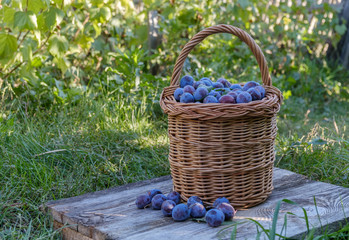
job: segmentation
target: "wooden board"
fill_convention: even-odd
[[[165,193],[170,192],[173,186],[169,175],[151,180],[126,185],[71,198],[48,202],[42,209],[52,215],[56,229],[64,226],[63,235],[64,239],[177,239],[186,239],[190,237],[191,240],[220,239],[229,239],[233,228],[222,230],[228,226],[213,228],[204,223],[199,223],[189,220],[182,222],[174,222],[171,218],[163,217],[161,211],[147,209],[141,210],[136,208],[134,203],[137,196],[143,194],[148,190],[154,188],[161,189]],[[297,203],[307,211],[310,227],[317,229],[317,233],[321,233],[321,225],[330,230],[336,230],[349,216],[349,189],[325,183],[312,181],[301,175],[285,170],[275,168],[273,180],[275,189],[266,202],[250,209],[238,211],[233,222],[241,222],[237,227],[237,239],[255,239],[257,232],[256,225],[251,221],[246,219],[250,218],[259,221],[265,228],[271,228],[272,219],[277,202],[282,199],[288,199]],[[307,232],[305,219],[299,218],[304,216],[302,208],[282,202],[277,225],[277,233],[280,233],[286,212],[292,212],[298,216],[287,215],[287,231],[284,235],[294,238],[301,238]],[[314,203],[314,195],[316,199],[317,209]],[[321,223],[318,216],[318,211]]]

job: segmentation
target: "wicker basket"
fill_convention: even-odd
[[[217,197],[227,197],[235,208],[245,208],[253,206],[265,201],[273,189],[272,180],[274,157],[274,141],[277,133],[276,116],[282,101],[282,93],[272,85],[266,60],[262,52],[250,35],[238,28],[228,25],[217,25],[203,30],[194,36],[183,48],[176,62],[171,80],[171,84],[163,90],[160,101],[161,107],[168,116],[168,133],[170,141],[169,159],[174,186],[174,190],[179,192],[185,201],[191,196],[195,195],[200,197],[206,205],[210,207]],[[217,33],[229,33],[238,37],[248,45],[257,60],[261,72],[263,84],[266,90],[266,97],[261,100],[243,104],[222,104],[218,103],[202,104],[178,103],[174,98],[173,93],[178,87],[183,64],[189,53],[195,46],[208,36]]]

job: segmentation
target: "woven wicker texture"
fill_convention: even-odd
[[[174,190],[180,192],[183,199],[185,200],[194,195],[199,196],[207,206],[211,206],[215,199],[222,196],[227,197],[235,208],[245,208],[253,206],[265,201],[272,190],[272,174],[274,159],[274,141],[277,133],[276,120],[276,115],[280,108],[282,97],[281,91],[272,86],[266,60],[262,52],[250,35],[238,28],[228,25],[217,25],[203,30],[194,36],[183,48],[176,62],[171,81],[171,86],[164,88],[160,101],[161,107],[168,116],[168,132],[170,140],[170,148],[169,159],[174,186]],[[237,36],[249,46],[256,59],[261,71],[263,85],[266,90],[266,97],[261,100],[243,104],[230,104],[212,103],[208,104],[182,103],[176,102],[173,96],[175,89],[179,87],[179,80],[184,62],[190,51],[206,37],[218,33],[230,33]]]

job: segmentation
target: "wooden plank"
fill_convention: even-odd
[[[91,239],[156,239],[160,238],[169,239],[184,239],[190,236],[191,240],[200,239],[229,239],[232,228],[221,231],[225,226],[217,228],[209,228],[207,224],[194,222],[189,220],[185,222],[175,222],[170,218],[162,216],[161,212],[149,209],[140,210],[136,208],[134,202],[136,197],[150,189],[157,188],[166,193],[170,192],[172,188],[172,183],[169,175],[161,178],[126,185],[77,197],[48,202],[45,207],[53,216],[57,223],[66,223],[72,225],[71,230]],[[279,200],[286,198],[295,202],[307,210],[310,226],[316,228],[318,233],[322,230],[317,214],[319,213],[322,224],[333,230],[338,229],[339,225],[345,221],[345,216],[349,216],[349,189],[325,183],[312,181],[303,176],[289,171],[275,168],[273,177],[274,191],[265,203],[247,210],[238,211],[234,219],[235,223],[239,222],[237,229],[237,239],[246,239],[255,238],[257,230],[255,224],[246,218],[251,218],[257,220],[266,228],[270,228],[276,204]],[[294,238],[302,238],[306,231],[306,225],[304,220],[295,216],[287,215],[288,224],[286,236]],[[301,208],[288,204],[282,203],[280,210],[277,227],[277,232],[281,231],[285,214],[291,212],[302,218],[303,212]],[[317,209],[314,203],[314,195],[316,197]]]
[[[54,229],[59,229],[61,230],[62,238],[64,240],[93,240],[93,239],[86,236],[76,231],[75,231],[68,227],[63,224],[56,221],[54,221],[53,225]]]

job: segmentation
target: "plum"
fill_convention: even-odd
[[[191,94],[187,92],[185,92],[185,94],[184,92],[180,98],[180,102],[183,103],[193,103],[194,101],[194,96]]]
[[[225,217],[223,212],[217,209],[212,209],[207,212],[205,217],[206,221],[207,222],[209,226],[213,227],[217,227],[221,225],[224,221],[224,219]]]
[[[212,86],[208,86],[204,84],[201,84],[197,87],[199,88],[201,87],[205,88],[209,91],[211,91],[213,87]]]
[[[176,101],[180,101],[180,98],[183,93],[184,93],[183,88],[177,88],[174,93],[174,98],[175,96]]]
[[[198,85],[205,84],[201,81],[196,81],[195,83],[194,81],[193,87],[196,89],[200,86]]]
[[[193,95],[195,91],[195,88],[193,86],[189,85],[188,85],[183,88],[183,92],[187,92],[192,94]]]
[[[219,204],[224,202],[230,204],[229,200],[227,198],[223,197],[218,197],[213,204],[213,208],[216,208]]]
[[[234,217],[235,211],[235,210],[229,203],[223,202],[217,205],[216,209],[220,210],[224,213],[225,219],[225,221],[230,220]]]
[[[261,99],[265,97],[266,92],[264,88],[265,87],[258,85],[260,86],[256,86],[255,89],[257,89],[261,94]]]
[[[240,84],[232,84],[230,87],[231,90],[235,89],[239,89],[242,90],[242,88]]]
[[[176,205],[176,203],[174,201],[170,200],[166,200],[162,203],[161,208],[162,212],[164,216],[169,217],[173,216],[172,215],[172,211],[173,209]]]
[[[152,202],[151,201],[151,200],[149,195],[145,194],[146,195],[142,195],[138,196],[135,203],[136,203],[137,208],[142,209],[143,209]]]
[[[212,86],[213,83],[211,79],[207,77],[204,77],[199,80],[207,83],[205,84],[209,84],[209,86]]]
[[[261,99],[261,93],[255,88],[251,88],[246,91],[251,95],[252,99],[252,101],[259,100]]]
[[[190,209],[190,207],[191,205],[197,202],[203,204],[202,200],[197,196],[192,196],[187,200],[187,204]]]
[[[214,82],[212,86],[214,87],[212,88],[224,88],[224,85],[222,83],[218,82]]]
[[[146,194],[149,195],[150,199],[152,199],[155,195],[160,194],[162,194],[161,190],[157,189],[153,189],[148,191],[147,190]]]
[[[236,102],[233,96],[229,95],[226,95],[222,96],[219,100],[220,103],[236,103]]]
[[[250,81],[248,82],[244,85],[242,89],[243,91],[247,91],[248,89],[259,85],[260,84],[254,81]]]
[[[176,221],[184,221],[188,219],[190,215],[190,211],[187,205],[182,203],[175,206],[172,210],[172,218]]]
[[[180,194],[178,192],[174,191],[170,192],[167,196],[167,199],[170,200],[174,201],[176,204],[179,204],[181,200]]]
[[[234,98],[235,102],[238,94],[238,93],[234,91],[230,91],[229,93],[228,91],[228,95],[232,96]]]
[[[202,203],[197,202],[193,204],[190,207],[190,216],[194,218],[201,218],[205,216],[206,212],[206,210]]]
[[[236,100],[237,103],[247,103],[252,101],[252,97],[248,92],[242,91],[244,92],[239,93]]]
[[[167,200],[167,197],[165,195],[161,194],[158,194],[154,196],[151,201],[152,204],[152,208],[155,210],[160,210],[161,208],[162,203],[166,200]]]
[[[231,83],[225,79],[223,78],[219,78],[217,81],[217,82],[222,84],[225,88],[229,88],[231,85]]]
[[[194,82],[193,76],[192,78],[190,75],[185,75],[187,76],[182,77],[180,81],[180,87],[183,88],[188,85],[189,85],[193,86]]]
[[[221,96],[221,94],[217,91],[212,90],[208,95],[211,95],[217,98],[217,101]]]
[[[207,88],[201,87],[197,88],[197,89],[194,94],[194,99],[197,101],[201,101],[208,95],[208,91]]]
[[[208,95],[203,101],[203,103],[218,103],[219,102],[217,98],[211,95]]]

